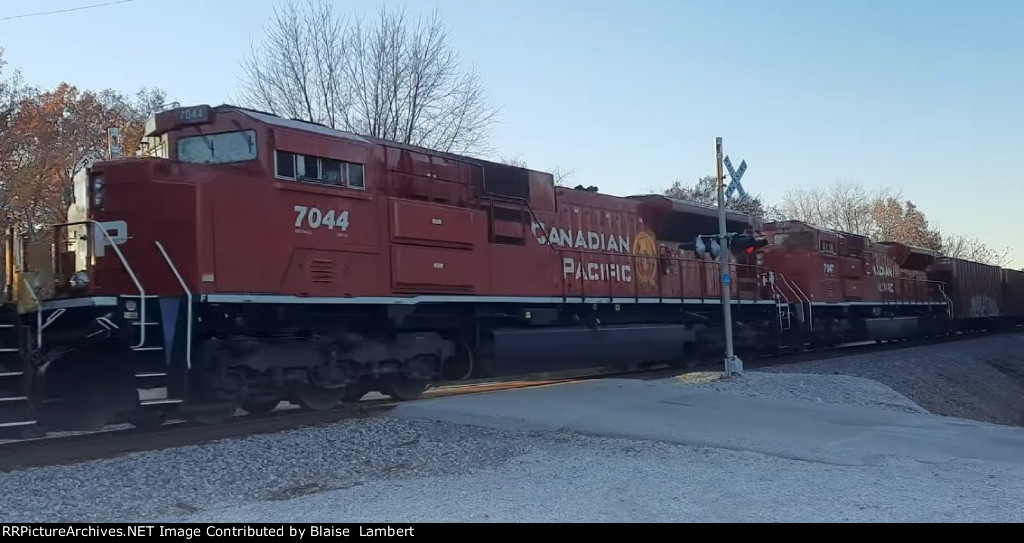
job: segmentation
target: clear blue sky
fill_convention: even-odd
[[[1024,146],[1024,2],[1014,0],[700,1],[508,0],[421,0],[408,4],[413,11],[440,8],[462,57],[481,71],[490,94],[504,109],[494,144],[503,155],[520,155],[532,168],[547,169],[560,165],[575,169],[574,183],[596,185],[604,192],[621,195],[663,188],[674,179],[693,180],[714,171],[713,138],[721,135],[735,164],[746,158],[745,188],[777,202],[788,189],[852,178],[869,186],[892,185],[920,206],[938,227],[979,237],[998,247],[1017,245],[1024,204],[1024,178],[1014,160]],[[0,21],[0,41],[11,64],[20,67],[31,83],[50,86],[64,79],[81,87],[132,91],[143,85],[160,87],[181,103],[222,103],[234,97],[242,56],[267,23],[273,0],[136,0],[129,3],[63,14]],[[104,0],[0,1],[0,17],[95,4]],[[374,12],[378,1],[338,0],[339,6],[357,12]],[[1012,252],[1016,268],[1024,265],[1024,244]]]

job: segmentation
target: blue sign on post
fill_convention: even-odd
[[[723,273],[722,280],[724,285],[729,285],[731,282],[731,278],[729,273],[725,273],[724,275]]]
[[[748,197],[740,181],[747,168],[745,160],[741,162],[740,166],[738,171],[733,168],[731,161],[727,155],[723,161],[730,175],[731,181],[725,192],[726,200],[730,199],[733,193],[738,191],[741,199],[746,200]]]

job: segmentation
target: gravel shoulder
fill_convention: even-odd
[[[572,434],[499,431],[433,422],[413,422],[383,418],[370,422],[345,423],[64,467],[31,469],[2,476],[1,522],[682,522],[1013,522],[1024,514],[1018,498],[1024,491],[1024,468],[966,460],[933,464],[897,458],[867,468],[801,461],[748,452]]]
[[[951,343],[851,356],[765,368],[762,372],[780,374],[810,374],[858,377],[874,380],[890,388],[931,413],[1004,425],[1024,426],[1024,334],[1008,334]]]
[[[143,453],[73,465],[33,468],[0,475],[0,522],[133,522],[258,501],[276,502],[305,494],[357,487],[369,481],[461,473],[465,466],[487,467],[502,463],[529,450],[523,436],[513,440],[499,432],[440,424],[418,424],[382,417],[348,421],[321,426]]]
[[[1024,465],[973,460],[924,461],[914,458],[886,457],[870,465],[839,465],[739,450],[557,432],[501,430],[433,421],[406,420],[384,416],[71,465],[29,469],[0,475],[0,522],[257,522],[448,522],[765,522],[1006,522],[1024,518]],[[726,394],[846,406],[902,413],[942,412],[968,418],[1013,395],[1014,378],[1000,369],[1020,362],[1024,337],[1013,336],[845,358],[751,372],[740,380],[715,380],[713,374],[694,373],[674,379],[681,386],[701,387]],[[975,399],[951,400],[961,394]]]
[[[745,397],[797,400],[829,405],[840,405],[889,410],[904,413],[930,413],[910,399],[875,380],[841,375],[827,375],[811,373],[769,373],[759,370],[747,372],[741,379],[720,379],[720,372],[697,372],[685,374],[672,380],[678,383]]]
[[[1021,470],[1009,473],[989,465],[966,462],[930,466],[911,460],[897,461],[867,469],[795,461],[751,453],[646,442],[565,435],[532,440],[530,450],[501,466],[450,476],[373,482],[358,488],[327,492],[278,503],[255,503],[203,512],[189,517],[163,518],[158,521],[180,522],[498,522],[1012,522],[1019,521],[1024,510],[1017,499],[1024,488]]]

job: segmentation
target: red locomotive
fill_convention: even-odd
[[[743,214],[728,214],[732,253],[706,254],[717,225],[717,209],[658,196],[613,197],[582,187],[556,188],[549,174],[370,138],[234,106],[200,106],[163,111],[150,120],[144,141],[148,156],[99,162],[77,174],[67,223],[54,226],[52,244],[8,243],[7,356],[0,371],[0,428],[92,426],[119,416],[139,425],[159,422],[175,411],[210,424],[229,417],[236,407],[260,414],[288,399],[310,409],[327,409],[377,390],[398,399],[416,398],[431,383],[572,369],[688,362],[721,345],[720,259],[728,258],[737,352],[949,333],[955,326],[958,297],[928,272],[931,257],[918,249],[815,228],[797,222],[758,224]],[[998,287],[1021,298],[1020,280],[1008,287]]]

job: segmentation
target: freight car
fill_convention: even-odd
[[[328,409],[376,390],[398,399],[416,399],[431,383],[629,364],[685,364],[721,347],[721,287],[731,288],[737,352],[831,346],[852,339],[898,339],[947,333],[953,326],[950,297],[927,272],[931,257],[914,248],[884,244],[795,222],[762,224],[746,215],[729,212],[726,225],[735,235],[727,251],[716,250],[717,209],[654,195],[615,197],[584,187],[555,187],[550,174],[379,140],[235,106],[177,108],[155,114],[146,127],[144,156],[97,162],[77,173],[67,223],[52,226],[52,240],[10,235],[6,268],[8,302],[0,342],[0,429],[92,427],[118,418],[146,426],[177,412],[207,424],[223,421],[238,407],[261,414],[286,399],[309,409]]]
[[[1005,318],[1006,323],[1019,326],[1024,324],[1024,271],[1009,269],[1003,269],[1002,282],[1003,286],[1001,316]]]
[[[1000,267],[954,258],[945,257],[937,259],[930,267],[928,274],[930,278],[948,284],[953,295],[951,299],[951,312],[959,328],[966,330],[984,329],[992,326],[1005,315],[1003,271]]]

